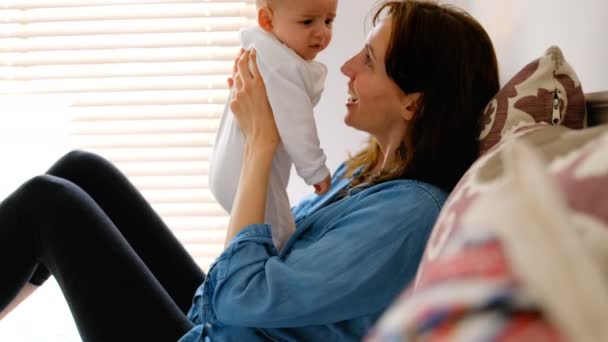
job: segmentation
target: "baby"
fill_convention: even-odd
[[[296,229],[286,191],[292,163],[300,177],[309,185],[313,185],[317,194],[326,193],[330,186],[330,173],[326,164],[326,156],[320,147],[312,109],[319,102],[327,73],[326,66],[314,60],[318,53],[327,47],[332,37],[332,24],[336,14],[338,0],[257,0],[257,18],[258,26],[241,31],[241,46],[246,49],[256,48],[258,67],[263,78],[281,139],[281,143],[274,156],[267,197],[264,223],[271,225],[273,242],[278,251],[282,250],[289,238]],[[229,108],[230,98],[228,99],[217,134],[209,172],[209,187],[220,205],[227,211],[231,211],[241,171],[244,142],[244,138]]]

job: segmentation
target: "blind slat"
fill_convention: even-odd
[[[114,106],[96,107],[76,106],[75,104],[71,110],[74,122],[81,121],[127,120],[155,120],[178,119],[207,118],[212,118],[219,119],[225,104],[176,104],[174,105],[154,106],[150,105],[128,106]]]
[[[110,136],[106,135],[96,135],[74,136],[73,140],[76,145],[85,149],[106,148],[110,147],[117,148],[157,147],[210,147],[214,142],[214,138],[210,135],[195,133],[176,133],[172,134],[127,134]]]
[[[107,92],[85,93],[61,93],[56,96],[59,98],[71,99],[72,106],[105,106],[148,105],[154,104],[155,105],[206,104],[214,104],[219,105],[224,104],[228,96],[227,91],[223,90],[180,90],[178,91],[154,91],[132,92]]]
[[[134,20],[138,19],[167,18],[201,19],[213,22],[219,21],[223,17],[239,17],[245,20],[250,13],[251,8],[241,3],[236,2],[213,3],[200,1],[195,3],[143,4],[135,4],[119,6],[95,5],[76,7],[72,7],[68,12],[63,8],[35,8],[25,11],[17,9],[0,9],[0,15],[6,23],[30,24],[42,22],[65,22],[99,20],[121,20],[125,19]]]
[[[178,62],[151,62],[139,63],[135,62],[115,64],[91,64],[87,65],[75,64],[52,65],[10,66],[0,66],[0,80],[33,80],[56,79],[122,77],[168,76],[191,75],[230,75],[232,69],[233,61],[182,61]]]
[[[217,244],[223,243],[225,238],[225,232],[221,231],[206,232],[205,236],[199,234],[195,231],[187,231],[175,230],[175,235],[182,240],[188,241],[189,243],[205,245],[205,244],[210,245],[210,243]],[[221,252],[221,249],[218,251]]]
[[[158,189],[142,190],[142,194],[152,203],[190,203],[194,202],[209,203],[215,203],[215,199],[210,190],[203,188],[190,188],[186,189]]]
[[[116,162],[123,162],[127,161],[138,162],[180,161],[203,160],[209,160],[212,150],[210,147],[192,147],[188,148],[158,147],[154,148],[148,147],[142,148],[127,148],[113,149],[109,148],[103,149],[96,149],[95,152],[103,156]]]
[[[152,204],[152,206],[161,216],[165,217],[180,216],[178,217],[191,216],[225,216],[226,214],[224,210],[217,204],[201,203],[160,203],[158,204]]]
[[[217,217],[195,216],[191,216],[189,217],[169,217],[163,219],[166,224],[173,230],[180,230],[185,231],[192,230],[196,231],[200,230],[211,231],[220,231],[225,233],[225,227],[227,226],[229,217],[225,216]]]
[[[201,132],[203,134],[213,134],[217,131],[218,123],[216,119],[193,119],[189,120],[183,119],[175,120],[156,120],[152,121],[136,120],[123,120],[115,122],[109,121],[98,122],[92,121],[72,123],[71,132],[76,135],[89,135],[93,134],[100,135],[131,134],[164,134],[171,133],[176,134]]]
[[[127,63],[173,62],[211,60],[218,61],[233,61],[236,56],[238,51],[238,47],[179,47],[177,48],[160,48],[151,53],[150,49],[141,49],[137,48],[131,49],[100,50],[82,51],[77,50],[71,51],[45,51],[34,54],[26,53],[4,53],[0,54],[0,64],[15,66],[90,64]]]
[[[238,44],[238,37],[232,32],[179,32],[175,33],[157,33],[135,34],[101,35],[45,37],[17,38],[6,38],[0,39],[0,52],[12,51],[17,52],[52,51],[71,50],[94,50],[128,48],[148,48],[181,47],[222,46],[234,46]],[[236,31],[243,25],[236,23],[224,22],[223,27],[226,31]]]
[[[202,177],[198,175],[186,175],[184,176],[129,176],[129,178],[139,189],[183,189],[201,187],[208,188],[208,182],[207,177]]]
[[[117,162],[114,164],[127,174],[135,176],[175,175],[199,175],[204,178],[208,173],[208,162],[204,160],[198,160],[196,161],[173,161],[151,162]]]
[[[46,8],[71,7],[102,6],[133,5],[142,4],[172,4],[176,5],[181,4],[186,4],[199,3],[202,1],[209,3],[251,3],[251,1],[219,0],[3,0],[2,7],[8,9],[29,10],[27,9]]]
[[[21,87],[26,89],[31,92],[42,93],[109,92],[107,91],[140,91],[159,90],[163,91],[168,90],[188,90],[205,89],[222,90],[226,92],[228,88],[225,76],[193,76],[187,75],[185,76],[152,77],[106,78],[99,78],[79,79],[67,81],[63,80],[49,80],[19,81],[0,81],[0,88],[14,89]]]
[[[114,34],[132,34],[155,33],[201,32],[214,31],[209,26],[202,23],[200,19],[179,18],[177,19],[143,19],[136,22],[133,20],[115,20],[110,23],[103,21],[64,22],[42,23],[35,23],[26,25],[20,24],[0,24],[0,38],[21,38],[63,36],[101,35]],[[251,23],[248,21],[242,21],[237,18],[226,17],[225,20],[232,25],[239,24],[243,27]],[[237,32],[232,32],[235,37]]]

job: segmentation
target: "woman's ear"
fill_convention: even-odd
[[[421,92],[416,92],[412,93],[403,95],[401,102],[402,102],[402,106],[403,110],[402,112],[402,116],[406,121],[410,121],[418,111],[420,108],[423,95]]]
[[[257,14],[257,18],[258,24],[263,30],[267,32],[271,32],[273,28],[272,17],[272,12],[270,8],[267,7],[263,7],[258,10]]]

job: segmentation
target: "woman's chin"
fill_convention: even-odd
[[[352,120],[351,115],[348,111],[344,117],[344,124],[350,127],[354,127],[352,125]]]
[[[357,124],[355,120],[353,120],[352,116],[348,114],[344,117],[344,122],[346,126],[350,127],[356,130],[361,130],[361,129]]]
[[[345,124],[352,127],[353,122],[353,118],[355,115],[356,108],[354,104],[352,104],[348,103],[346,106],[346,113],[344,119]]]

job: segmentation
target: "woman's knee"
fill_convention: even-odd
[[[45,174],[43,175],[35,176],[23,184],[23,185],[20,189],[22,193],[33,196],[36,199],[48,198],[50,197],[58,200],[67,194],[78,193],[82,191],[80,188],[71,182],[65,179],[51,175]]]
[[[41,175],[32,178],[28,181],[15,193],[17,206],[26,217],[30,217],[29,222],[45,223],[39,225],[40,233],[47,228],[52,227],[51,232],[66,231],[72,231],[74,227],[72,227],[68,224],[55,225],[50,223],[72,217],[88,216],[97,210],[97,206],[84,190],[77,185],[68,180],[51,175]]]
[[[82,150],[72,150],[63,156],[59,161],[65,164],[69,164],[74,165],[74,164],[83,165],[92,165],[103,164],[107,163],[107,160],[100,156],[94,153]]]
[[[81,150],[74,150],[67,153],[61,158],[49,169],[48,173],[54,175],[65,178],[72,178],[81,174],[83,170],[87,170],[86,173],[95,172],[106,168],[111,167],[111,163],[99,155],[89,152]]]

